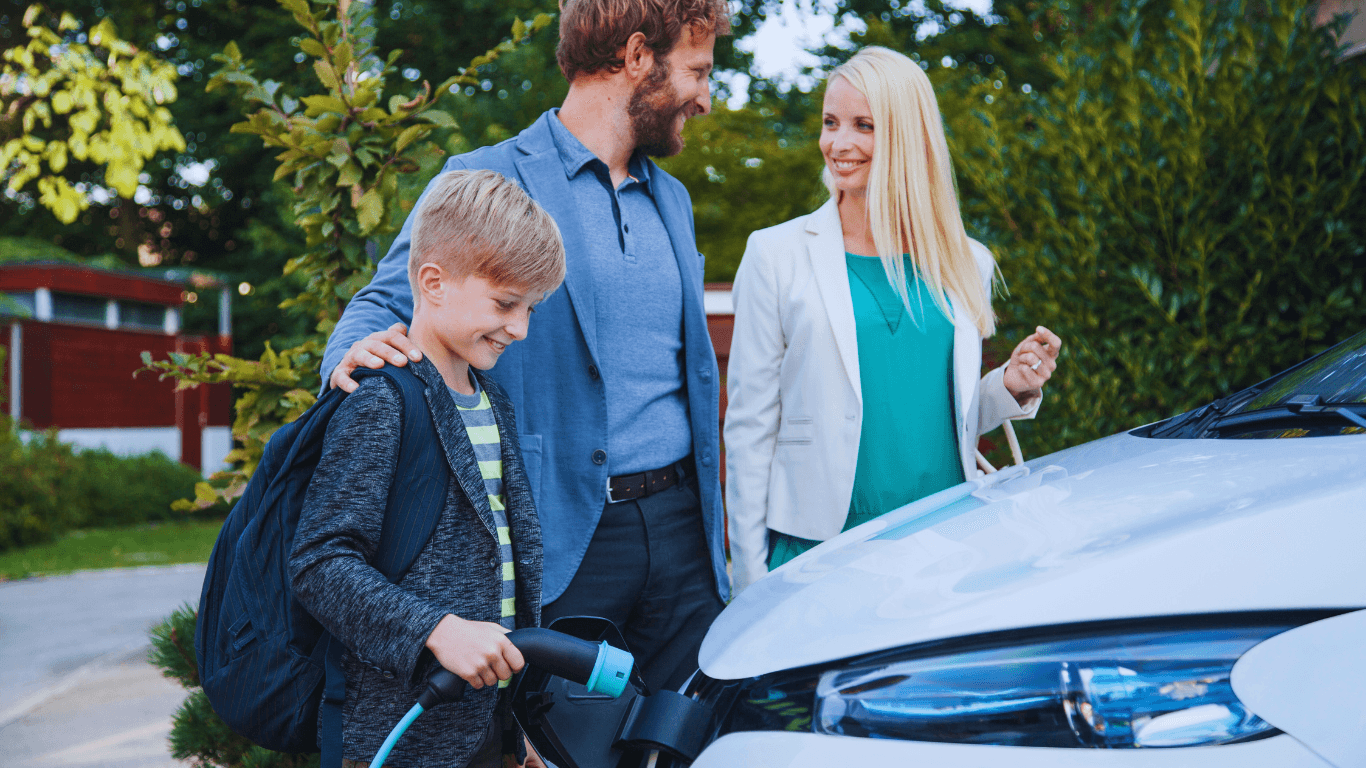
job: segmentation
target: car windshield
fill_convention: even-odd
[[[1272,438],[1326,436],[1366,433],[1366,330],[1303,363],[1255,386],[1167,420],[1132,432],[1139,436],[1161,438]]]
[[[1355,404],[1366,403],[1366,330],[1271,381],[1264,390],[1238,408],[1232,409],[1228,413],[1253,411],[1287,404],[1292,398],[1316,395],[1326,404]]]

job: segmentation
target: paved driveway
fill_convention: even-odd
[[[7,768],[51,767],[112,768],[180,766],[168,756],[166,742],[172,715],[186,693],[147,663],[148,631],[176,607],[197,600],[204,573],[203,564],[85,572],[71,575],[0,583],[0,753]]]

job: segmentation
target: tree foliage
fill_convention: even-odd
[[[133,197],[144,165],[162,150],[185,150],[185,142],[165,105],[176,100],[176,71],[166,63],[120,39],[107,18],[92,28],[85,42],[73,42],[60,36],[81,26],[69,12],[54,19],[35,4],[26,10],[21,23],[29,41],[4,50],[0,79],[0,174],[11,193],[20,193],[32,181],[39,191],[39,202],[67,225],[89,207],[88,193],[71,182],[69,174],[85,162],[104,167],[104,182],[121,196]]]
[[[396,50],[380,59],[373,41],[369,5],[345,0],[279,0],[303,32],[296,40],[316,79],[312,92],[293,95],[277,81],[258,78],[236,44],[229,44],[217,59],[221,66],[209,82],[212,89],[234,89],[247,108],[247,119],[232,126],[234,132],[255,135],[276,153],[274,178],[289,184],[295,198],[291,213],[306,237],[306,252],[289,259],[284,268],[303,288],[289,304],[313,318],[314,330],[300,343],[277,353],[269,343],[258,361],[223,355],[173,355],[166,361],[143,357],[149,369],[176,379],[178,388],[192,388],[204,383],[231,382],[243,393],[237,402],[233,433],[237,446],[227,459],[239,466],[195,487],[195,500],[180,503],[182,509],[206,508],[231,502],[240,496],[268,441],[278,428],[300,416],[314,401],[321,384],[318,369],[325,340],[350,297],[369,280],[374,268],[366,245],[392,232],[401,210],[400,177],[415,172],[433,153],[430,144],[440,131],[456,131],[455,121],[437,102],[457,88],[479,83],[479,70],[519,47],[532,33],[547,26],[552,18],[542,14],[528,23],[514,18],[511,37],[479,56],[435,89],[425,80],[419,88],[395,83]],[[317,755],[288,755],[262,749],[235,734],[215,715],[199,684],[193,649],[195,611],[188,606],[174,614],[153,632],[153,661],[191,692],[175,717],[171,735],[172,755],[197,765],[230,768],[300,768],[316,764]]]
[[[269,439],[280,426],[297,418],[313,403],[321,384],[318,371],[327,337],[349,298],[369,281],[374,268],[368,243],[394,232],[400,211],[399,178],[418,169],[435,131],[454,131],[457,125],[447,111],[436,108],[438,100],[456,88],[478,82],[477,73],[552,21],[544,14],[527,23],[516,19],[511,37],[479,56],[435,89],[425,80],[420,89],[394,84],[398,50],[381,59],[366,32],[371,8],[361,3],[296,0],[280,0],[303,32],[296,42],[312,63],[317,92],[291,96],[277,81],[258,79],[236,45],[227,45],[208,87],[235,89],[249,110],[246,120],[231,127],[234,132],[254,135],[277,153],[274,179],[289,183],[295,197],[292,212],[296,225],[305,233],[307,250],[285,262],[284,271],[303,288],[282,306],[308,314],[314,330],[295,345],[277,352],[269,343],[257,361],[222,354],[175,354],[161,362],[144,355],[147,368],[175,378],[179,389],[206,383],[232,382],[240,391],[233,428],[236,447],[226,458],[237,467],[197,486],[195,500],[181,507],[202,508],[233,500],[241,494]]]
[[[687,149],[678,156],[659,161],[662,167],[680,180],[691,193],[699,251],[706,255],[705,280],[732,281],[750,233],[807,213],[820,205],[826,193],[819,179],[823,161],[815,142],[820,127],[814,115],[798,126],[784,125],[779,111],[756,103],[734,111],[719,102],[711,115],[690,120],[685,130]]]
[[[306,93],[317,82],[311,59],[292,43],[297,27],[292,15],[273,0],[44,0],[55,13],[70,13],[82,26],[60,33],[64,41],[76,42],[101,20],[110,19],[124,39],[177,69],[178,100],[167,105],[187,144],[183,151],[163,152],[143,168],[135,198],[99,196],[71,225],[61,224],[29,195],[0,199],[0,235],[39,237],[81,255],[117,253],[126,265],[142,260],[165,267],[211,270],[234,283],[247,282],[248,294],[234,297],[233,327],[235,351],[243,357],[257,358],[270,338],[277,350],[293,348],[313,331],[313,321],[302,313],[277,311],[281,301],[294,297],[301,287],[293,277],[281,275],[284,260],[307,249],[290,210],[295,200],[290,188],[273,180],[273,152],[253,135],[228,133],[231,125],[240,119],[235,88],[203,89],[218,66],[212,57],[234,40],[249,59],[256,78],[279,82],[286,93]],[[435,85],[488,47],[489,36],[541,11],[555,11],[555,0],[520,0],[510,3],[368,3],[374,10],[368,33],[377,49],[404,48],[388,87],[417,90],[425,77]],[[441,106],[471,131],[437,131],[437,145],[446,152],[459,152],[493,140],[507,126],[519,127],[519,116],[499,110],[523,96],[538,113],[563,97],[563,83],[554,66],[554,34],[538,34],[532,42],[479,69],[478,99],[446,99]],[[0,0],[0,49],[25,39],[21,21],[28,0]],[[217,318],[210,301],[186,304],[183,326],[195,333],[214,333]],[[82,166],[67,174],[73,183],[100,184],[102,175]],[[424,146],[415,153],[426,169],[438,167],[441,159]],[[422,188],[400,180],[400,198],[411,201]],[[513,95],[505,101],[492,98],[503,88]],[[497,86],[487,93],[479,87],[485,79]],[[486,123],[497,125],[484,139]],[[382,253],[385,235],[374,241]]]
[[[840,8],[862,20],[865,29],[850,34],[850,42],[856,47],[875,44],[899,50],[916,59],[927,71],[950,70],[942,85],[955,88],[972,84],[993,71],[1003,72],[1018,87],[1027,85],[1033,90],[1045,90],[1057,80],[1055,70],[1050,61],[1064,45],[1109,13],[1107,3],[1078,3],[1074,6],[1066,0],[995,0],[985,15],[936,0],[912,3],[895,0],[844,0]],[[849,56],[849,51],[829,45],[819,53],[827,68],[839,63]]]
[[[1046,60],[1056,82],[1044,92],[1022,93],[1001,70],[961,91],[941,86],[941,107],[950,132],[968,231],[993,246],[1010,291],[997,301],[1002,339],[1013,341],[1043,323],[1065,337],[1064,359],[1040,420],[1019,425],[1035,452],[1052,450],[1162,418],[1255,382],[1362,328],[1366,317],[1362,294],[1366,260],[1366,78],[1359,63],[1338,63],[1332,30],[1316,27],[1310,2],[1208,4],[1200,0],[1117,0],[1096,23]]]

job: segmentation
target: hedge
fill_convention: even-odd
[[[1120,0],[1091,28],[1047,62],[1059,79],[1043,94],[988,77],[969,89],[942,88],[940,99],[949,131],[968,230],[993,247],[1010,291],[995,302],[1001,321],[1000,344],[1010,344],[1043,323],[1065,339],[1062,361],[1039,419],[1018,425],[1029,454],[1036,455],[1169,416],[1271,375],[1366,327],[1366,214],[1366,57],[1340,60],[1333,26],[1316,26],[1314,4],[1301,0],[1267,4],[1194,0]]]
[[[0,551],[47,542],[72,529],[86,527],[108,527],[184,518],[186,514],[170,510],[171,502],[193,494],[195,484],[200,478],[199,472],[157,453],[128,457],[118,456],[104,450],[77,450],[57,440],[54,432],[32,432],[26,441],[10,418],[0,418]]]

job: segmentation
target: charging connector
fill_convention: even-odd
[[[533,665],[553,675],[584,685],[592,692],[618,698],[626,688],[634,662],[632,655],[605,642],[597,644],[548,629],[529,628],[508,632],[507,638],[523,655],[528,665]],[[372,768],[381,768],[390,751],[410,725],[425,711],[441,703],[461,700],[466,692],[467,682],[445,668],[439,668],[428,678],[426,687],[417,702],[391,732],[371,764]]]

